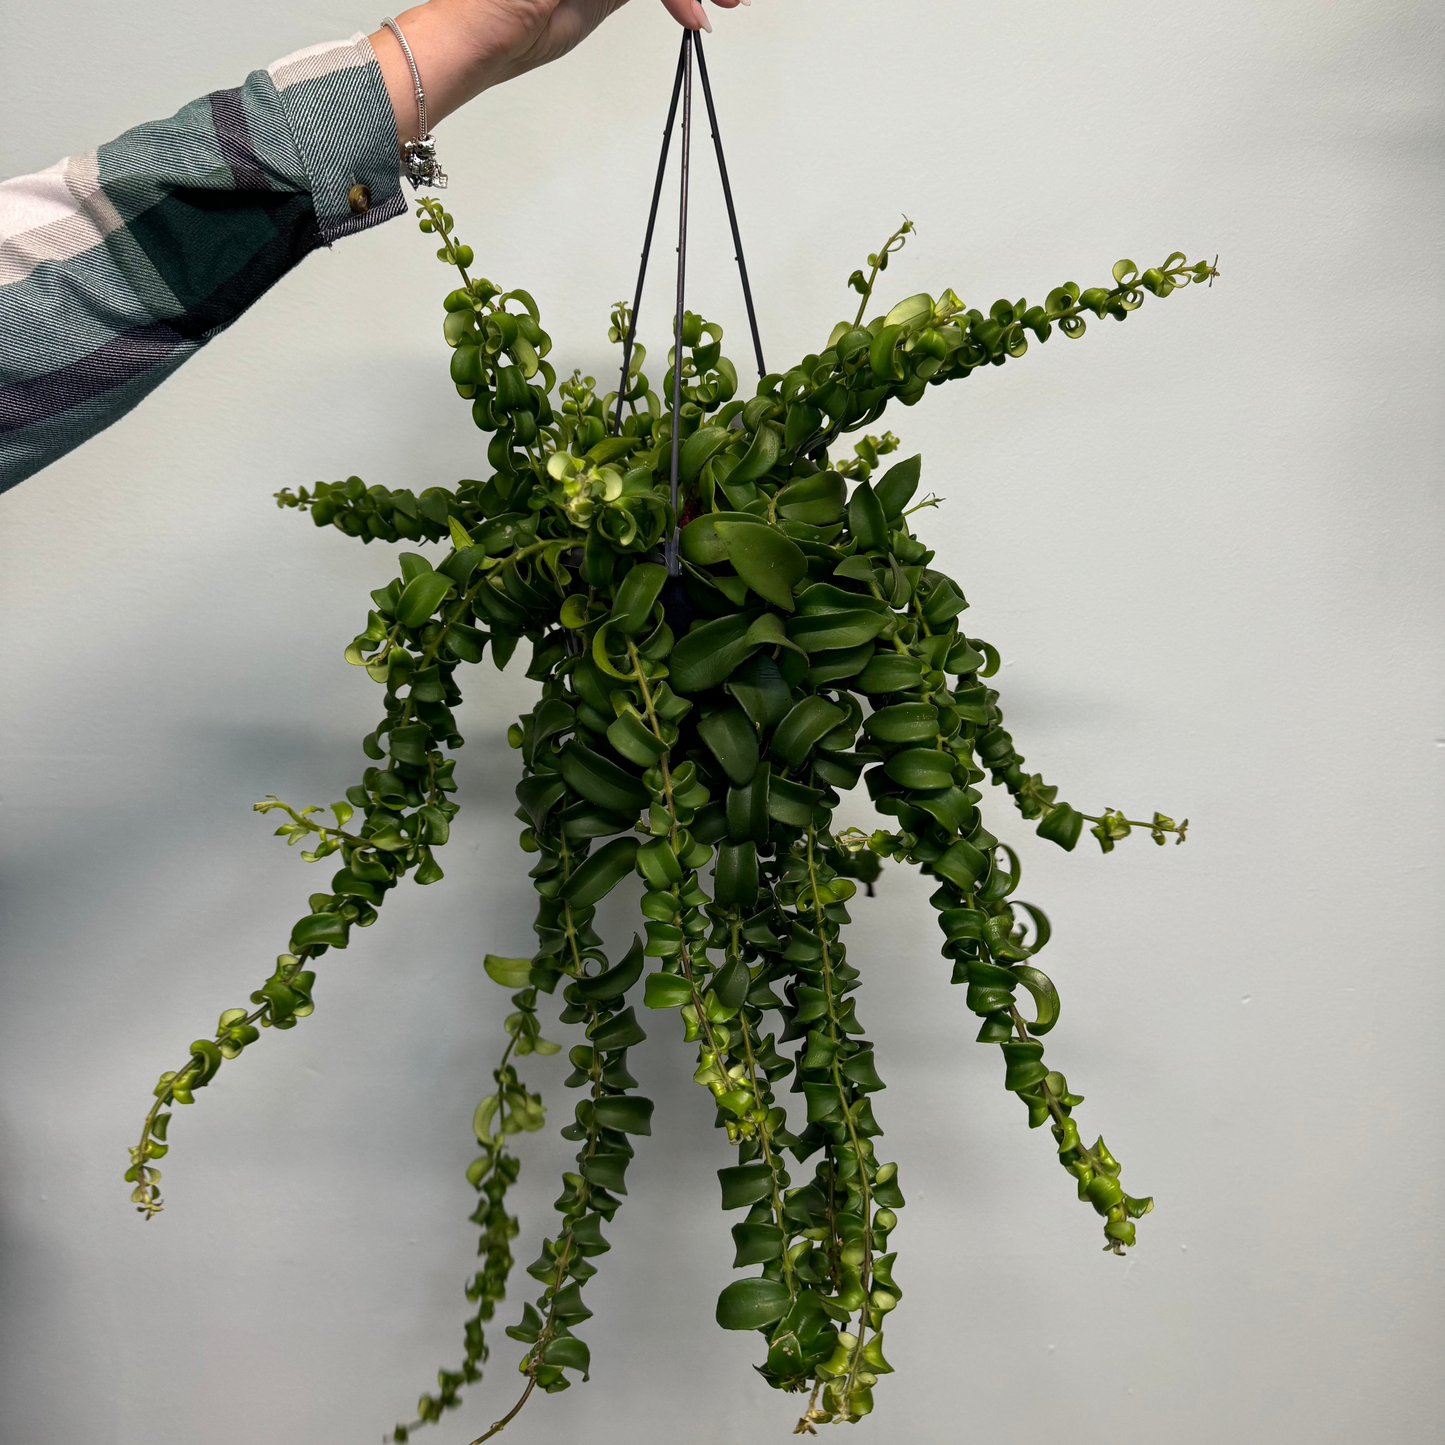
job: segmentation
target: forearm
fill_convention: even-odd
[[[0,492],[25,478],[123,416],[191,354],[235,319],[310,251],[403,211],[398,148],[418,136],[415,91],[404,54],[390,30],[375,35],[311,47],[252,74],[242,87],[201,98],[166,120],[138,127],[88,156],[70,158],[45,172],[0,183]],[[434,124],[483,90],[565,54],[626,0],[431,0],[399,16],[425,86],[429,124]],[[700,0],[661,0],[665,8],[689,29],[706,27]],[[751,0],[712,0],[725,9]]]
[[[508,59],[495,26],[488,23],[485,9],[479,25],[476,13],[482,7],[445,0],[428,0],[395,16],[415,59],[424,85],[429,126],[434,126],[481,92],[509,78]],[[369,35],[392,105],[400,142],[418,139],[418,115],[412,75],[400,45],[389,28],[381,27]]]
[[[379,70],[364,36],[304,50],[248,77],[244,85],[199,99],[167,119],[137,127],[88,155],[69,158],[46,172],[0,183],[0,491],[15,484],[120,418],[205,342],[225,328],[310,251],[403,211],[393,117]]]

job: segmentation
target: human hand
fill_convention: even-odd
[[[484,90],[565,55],[627,0],[431,0],[401,13],[397,19],[416,60],[425,92],[429,124],[433,125]],[[403,142],[417,138],[417,110],[410,71],[400,47],[390,30],[383,28],[370,36],[396,114],[398,135]],[[662,0],[665,9],[686,29],[711,29],[701,0]],[[750,4],[752,0],[711,0],[722,9]]]

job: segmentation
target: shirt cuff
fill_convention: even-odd
[[[365,34],[359,32],[348,40],[307,47],[267,67],[309,178],[317,224],[326,244],[401,214],[407,208],[401,189],[399,146],[394,114],[377,59]]]

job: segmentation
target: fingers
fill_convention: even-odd
[[[704,28],[711,29],[699,0],[663,0],[664,8],[686,29],[695,30]]]
[[[663,0],[663,5],[672,16],[688,30],[704,30],[710,33],[712,29],[701,0]],[[752,0],[712,0],[721,8],[735,8],[739,4],[750,5]]]

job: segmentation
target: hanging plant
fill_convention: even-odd
[[[146,1217],[161,1211],[160,1170],[172,1113],[270,1028],[289,1029],[312,1012],[317,962],[368,926],[402,879],[433,885],[453,820],[460,678],[488,655],[502,669],[525,638],[540,699],[507,733],[520,755],[519,838],[538,897],[535,950],[527,957],[486,956],[486,972],[512,994],[506,1046],[473,1123],[481,1152],[470,1167],[483,1265],[466,1288],[465,1359],[393,1434],[398,1441],[455,1406],[494,1348],[485,1330],[506,1293],[518,1225],[505,1203],[519,1170],[514,1137],[543,1127],[544,1105],[517,1075],[516,1060],[562,1047],[541,1037],[539,995],[561,995],[560,1023],[578,1030],[566,1086],[582,1091],[563,1136],[579,1147],[555,1206],[560,1219],[528,1271],[540,1290],[504,1333],[521,1347],[522,1399],[481,1440],[504,1428],[535,1390],[561,1391],[590,1368],[584,1297],[653,1111],[627,1068],[648,1009],[698,1047],[694,1082],[709,1091],[736,1161],[717,1172],[740,1277],[716,1301],[720,1326],[759,1334],[759,1371],[771,1386],[806,1397],[798,1431],[868,1415],[885,1360],[884,1325],[903,1295],[889,1241],[905,1199],[897,1164],[884,1160],[874,1097],[885,1085],[859,1010],[861,976],[843,941],[852,899],[892,859],[928,874],[945,957],[1032,1128],[1046,1125],[1080,1199],[1101,1217],[1106,1250],[1122,1254],[1153,1201],[1127,1192],[1103,1138],[1087,1144],[1073,1113],[1084,1100],[1043,1057],[1060,996],[1035,959],[1051,936],[1046,915],[1016,898],[1021,862],[985,825],[979,784],[991,777],[1044,838],[1071,851],[1087,828],[1106,853],[1134,830],[1183,842],[1187,823],[1076,810],[1024,764],[999,709],[997,650],[964,630],[965,593],[914,531],[922,466],[886,431],[837,454],[843,433],[867,432],[891,404],[1026,354],[1031,340],[1083,336],[1088,317],[1125,319],[1142,303],[1216,274],[1176,253],[1154,269],[1119,261],[1111,284],[971,310],[952,292],[915,295],[865,321],[877,280],[912,228],[907,221],[850,281],[862,300],[819,349],[743,398],[718,325],[683,310],[660,400],[648,383],[631,307],[617,306],[609,335],[625,352],[618,391],[604,396],[577,370],[559,384],[535,300],[471,275],[473,257],[440,202],[426,199],[417,213],[461,283],[444,300],[452,382],[489,441],[490,480],[414,492],[348,481],[279,493],[277,501],[353,538],[450,544],[440,564],[406,550],[345,656],[385,688],[384,716],[361,745],[370,763],[329,816],[271,798],[256,809],[285,815],[277,834],[340,866],[295,927],[271,977],[158,1083],[126,1176]],[[640,876],[642,931],[615,962],[593,924],[601,900]],[[860,780],[892,829],[835,829],[834,808]]]

